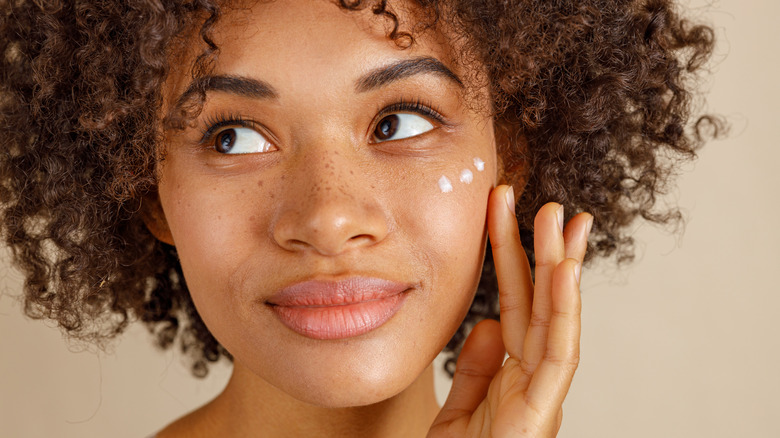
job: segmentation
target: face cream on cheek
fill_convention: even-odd
[[[470,170],[466,169],[463,169],[460,175],[460,180],[462,183],[469,184],[473,181],[473,174]]]
[[[477,170],[481,172],[482,171],[484,170],[485,162],[481,159],[479,157],[475,157],[473,160],[474,165]]]
[[[447,193],[452,192],[453,188],[451,183],[449,179],[445,176],[443,176],[439,179],[438,183],[439,187],[442,192],[443,193]]]

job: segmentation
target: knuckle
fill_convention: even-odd
[[[538,327],[549,328],[550,324],[550,318],[533,312],[530,319],[529,324],[530,327]]]
[[[505,234],[503,233],[498,233],[494,236],[491,236],[491,247],[495,250],[500,250],[506,248],[511,248],[513,245],[522,247],[519,235],[515,232],[510,232]]]
[[[520,310],[524,310],[526,305],[519,300],[510,302],[502,301],[501,300],[499,304],[501,313],[511,313]]]
[[[535,267],[537,271],[547,270],[548,271],[552,271],[556,267],[557,267],[560,261],[552,257],[549,257],[544,254],[540,254],[535,261]]]
[[[473,367],[469,366],[464,366],[460,367],[457,367],[454,373],[453,378],[457,376],[470,377],[479,377],[477,378],[485,377],[486,374]]]
[[[557,357],[553,355],[548,355],[544,358],[548,362],[563,370],[567,374],[574,374],[579,365],[580,359],[579,354],[572,353],[562,357]]]
[[[568,319],[569,318],[575,315],[576,315],[576,313],[565,310],[555,309],[552,310],[552,315],[553,317],[564,318]]]
[[[519,369],[526,377],[531,378],[533,375],[536,365],[529,362],[525,359],[524,358],[519,360]]]
[[[492,237],[490,241],[491,248],[494,250],[500,250],[504,248],[507,244],[505,241],[505,239],[497,236],[496,237]]]

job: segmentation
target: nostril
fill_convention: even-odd
[[[310,246],[309,244],[304,241],[296,239],[291,239],[287,241],[287,245],[289,249],[294,250],[302,250]]]
[[[288,239],[285,246],[288,250],[295,251],[305,251],[312,249],[323,254],[330,255],[338,254],[345,250],[365,246],[370,246],[377,242],[377,238],[369,234],[361,234],[352,237],[340,244],[335,241],[326,242],[321,240],[315,245],[304,240],[296,239]]]
[[[372,244],[376,242],[376,237],[370,234],[362,234],[351,237],[348,241],[352,244],[357,244],[361,245],[366,244]]]

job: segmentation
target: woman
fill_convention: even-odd
[[[613,5],[473,4],[327,2],[323,0],[221,4],[152,2],[5,7],[3,81],[3,232],[27,278],[28,315],[54,318],[74,336],[108,338],[121,331],[132,317],[145,321],[165,347],[176,339],[193,354],[196,375],[222,356],[234,359],[233,375],[225,391],[211,403],[166,427],[158,436],[425,436],[555,436],[560,425],[562,404],[578,362],[580,269],[593,223],[592,250],[604,256],[620,250],[630,241],[620,231],[637,216],[661,222],[667,218],[652,209],[654,197],[669,171],[656,157],[671,152],[692,155],[699,139],[682,133],[688,114],[685,78],[706,58],[712,42],[707,28],[685,26],[664,2]],[[461,350],[449,399],[440,409],[433,398],[431,360],[447,345],[457,351],[467,329],[479,318],[496,314],[496,291],[490,284],[494,264],[502,322],[487,320],[475,326]],[[489,232],[492,252],[475,302]],[[533,248],[531,270],[520,240]]]

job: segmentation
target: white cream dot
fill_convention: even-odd
[[[479,172],[483,171],[484,169],[485,162],[478,157],[475,157],[473,161],[474,165]]]
[[[438,184],[443,194],[444,193],[452,192],[453,188],[451,183],[449,179],[445,176],[443,176],[439,179]]]
[[[470,184],[473,180],[473,174],[470,170],[466,169],[463,169],[460,175],[460,181],[466,184]]]

